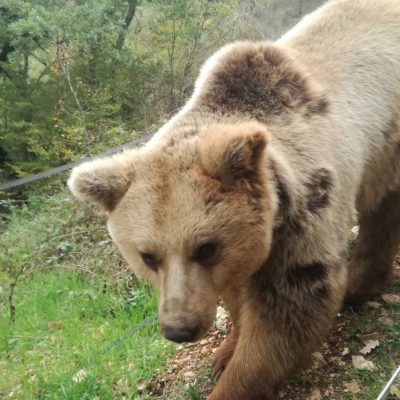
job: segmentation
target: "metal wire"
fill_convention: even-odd
[[[4,183],[0,183],[0,191],[4,191],[33,182],[39,180],[53,176],[60,173],[71,169],[87,161],[93,160],[99,158],[105,157],[119,152],[125,149],[137,146],[147,141],[152,137],[152,133],[141,138],[127,143],[119,146],[114,147],[105,152],[98,155],[94,156],[87,157],[79,160],[73,161],[46,171],[41,172],[33,175]]]
[[[383,400],[386,396],[390,389],[390,388],[400,374],[400,366],[399,366],[383,389],[376,400]]]

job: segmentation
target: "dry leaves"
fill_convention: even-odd
[[[381,324],[388,327],[392,327],[394,325],[394,321],[390,318],[385,316],[379,317],[377,321]]]
[[[354,394],[362,392],[357,382],[353,380],[354,381],[348,382],[350,383],[345,383],[344,386],[345,387],[347,391],[349,391]]]
[[[320,390],[317,389],[315,390],[311,393],[310,397],[308,397],[308,400],[321,400],[322,398]]]
[[[372,350],[379,346],[379,340],[370,340],[366,341],[365,345],[360,351],[360,353],[365,355],[369,354]]]
[[[382,307],[382,304],[379,303],[375,301],[369,301],[365,304],[367,304],[367,306],[373,309],[378,309]]]
[[[59,329],[63,328],[63,321],[50,321],[52,322],[48,322],[47,327],[48,325],[48,329]]]
[[[382,294],[382,299],[386,302],[390,304],[400,304],[400,297],[399,295],[391,294],[384,294],[383,296]]]
[[[363,356],[356,355],[358,356],[352,356],[352,363],[355,369],[362,370],[373,371],[375,368],[374,362],[366,360]]]
[[[400,399],[400,390],[397,386],[393,385],[390,388],[390,389],[389,393],[393,396],[394,396],[398,399]]]

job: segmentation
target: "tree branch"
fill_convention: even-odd
[[[137,1],[138,0],[127,0],[128,2],[128,9],[126,13],[123,25],[118,37],[115,47],[117,50],[121,50],[124,44],[128,30],[136,11]]]

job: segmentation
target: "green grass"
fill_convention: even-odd
[[[62,270],[44,272],[22,282],[18,289],[16,302],[17,312],[15,323],[11,324],[7,321],[8,316],[3,313],[0,331],[0,352],[2,360],[0,370],[0,393],[4,395],[14,392],[18,397],[63,399],[94,398],[111,399],[124,394],[130,399],[136,392],[136,384],[138,380],[150,377],[170,353],[172,347],[159,335],[157,322],[153,322],[136,333],[130,335],[126,333],[129,329],[142,321],[146,316],[154,314],[156,309],[155,298],[145,285],[137,287],[137,297],[134,304],[128,304],[109,289],[104,290],[101,282],[81,276],[75,271]],[[82,382],[77,382],[77,372],[84,370]]]
[[[157,320],[131,334],[131,329],[147,317],[156,314],[157,302],[153,289],[148,285],[133,278],[107,236],[103,222],[96,217],[92,209],[77,205],[66,192],[48,198],[36,197],[24,208],[12,207],[8,218],[2,224],[0,267],[0,398],[41,399],[113,399],[118,398],[141,399],[136,389],[138,381],[153,376],[154,372],[173,351],[173,346],[160,336]],[[12,303],[14,323],[10,317],[9,294],[15,285]]]

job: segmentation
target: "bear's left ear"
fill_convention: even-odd
[[[199,137],[199,147],[200,161],[205,172],[209,176],[220,181],[227,186],[231,186],[240,181],[259,177],[259,173],[267,167],[263,164],[264,156],[264,151],[268,142],[268,134],[264,126],[255,122],[249,122],[236,125],[219,125],[209,129]]]
[[[107,211],[112,211],[130,186],[134,176],[132,154],[127,152],[110,157],[87,162],[73,169],[68,184],[71,191],[78,199],[99,205],[103,209]]]

